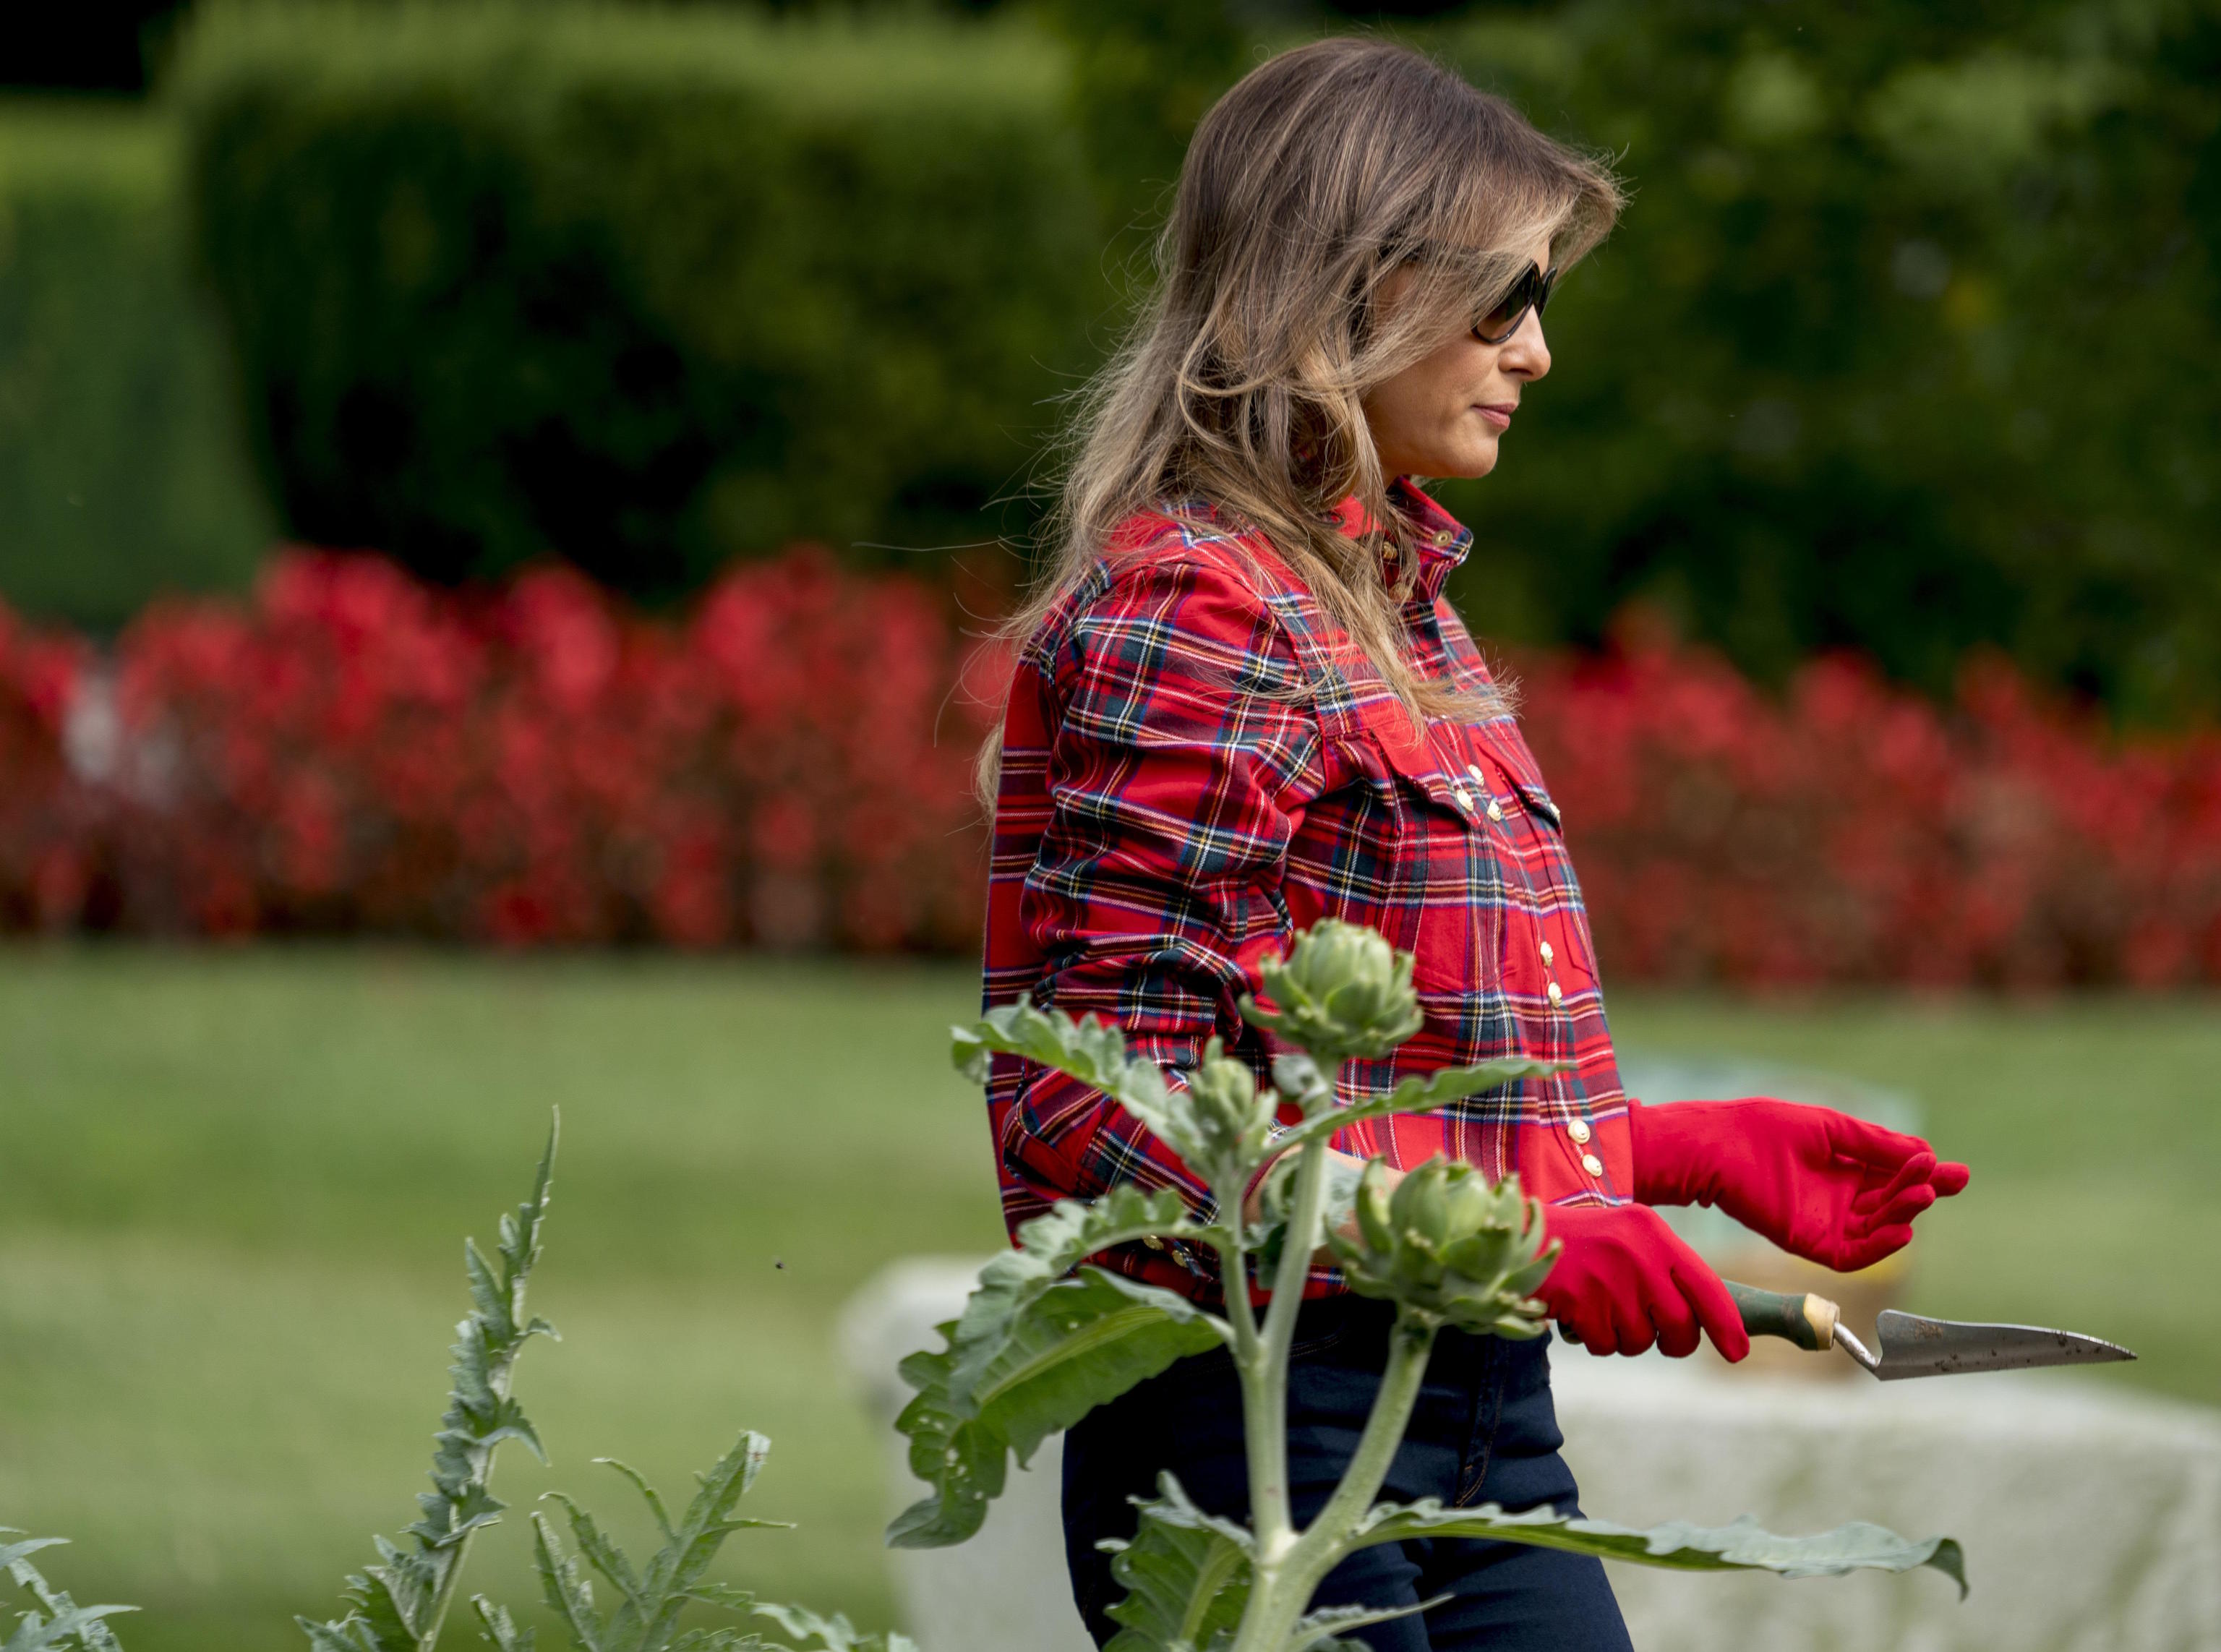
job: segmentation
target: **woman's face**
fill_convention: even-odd
[[[1483,343],[1468,330],[1461,330],[1423,359],[1379,385],[1363,398],[1362,406],[1385,474],[1473,479],[1488,474],[1497,464],[1499,441],[1511,422],[1526,385],[1547,374],[1551,363],[1540,316],[1530,309],[1511,337],[1499,344]],[[1546,238],[1530,250],[1530,260],[1548,270],[1550,250]],[[1383,295],[1392,304],[1399,291],[1392,277]]]

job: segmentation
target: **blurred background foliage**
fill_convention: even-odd
[[[193,327],[46,322],[70,214],[32,211],[29,164],[0,163],[9,235],[0,268],[0,593],[30,611],[112,625],[136,591],[235,582],[260,549],[257,511],[320,543],[376,546],[444,579],[487,574],[553,549],[628,592],[679,595],[724,560],[809,535],[874,559],[1024,536],[1059,397],[1110,343],[1193,120],[1259,53],[1331,27],[1391,28],[1515,99],[1547,130],[1614,155],[1635,193],[1621,231],[1567,285],[1550,318],[1556,363],[1492,479],[1442,490],[1482,540],[1455,593],[1482,632],[1515,642],[1596,641],[1630,598],[1647,598],[1767,679],[1815,649],[1848,645],[1933,691],[1981,643],[2137,722],[2180,723],[2221,710],[2221,561],[2215,558],[2221,156],[2221,6],[2216,0],[1981,0],[1952,7],[1661,0],[1326,8],[1297,0],[1054,0],[682,9],[489,1],[428,7],[205,0],[130,22],[152,108],[72,116],[86,149],[183,141],[187,188],[107,214],[123,239],[73,296],[123,316],[221,302],[235,366],[191,354]],[[88,51],[45,78],[130,91],[120,50]],[[90,164],[73,170],[87,198],[116,188]],[[82,385],[40,365],[75,352]]]
[[[45,101],[0,106],[0,593],[19,608],[103,627],[121,625],[144,603],[153,580],[195,588],[243,585],[261,559],[275,526],[249,468],[235,417],[235,386],[215,309],[182,278],[184,253],[178,147],[174,124],[143,112],[98,110]]]

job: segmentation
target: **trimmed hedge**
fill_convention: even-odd
[[[104,630],[121,625],[158,590],[244,589],[266,548],[272,530],[239,432],[232,388],[216,319],[187,279],[172,127],[126,108],[18,99],[0,105],[0,591],[20,611]]]
[[[378,545],[441,580],[495,574],[552,548],[613,587],[651,597],[698,587],[729,557],[803,537],[917,546],[978,541],[1008,524],[991,506],[1020,485],[1053,414],[1042,405],[1084,362],[1083,321],[1103,292],[1087,172],[1061,103],[1061,56],[1047,39],[1013,24],[764,21],[744,14],[497,3],[464,7],[212,6],[191,31],[172,86],[189,122],[198,241],[235,331],[261,460],[290,530],[322,544]]]

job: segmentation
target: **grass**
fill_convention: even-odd
[[[979,1100],[945,1069],[944,1027],[972,1006],[973,978],[963,968],[633,957],[515,961],[417,952],[265,949],[228,953],[68,948],[0,951],[0,1523],[75,1538],[49,1569],[80,1595],[146,1606],[123,1626],[132,1652],[258,1652],[301,1644],[290,1615],[331,1610],[339,1577],[409,1516],[444,1387],[446,1335],[462,1309],[458,1248],[521,1196],[552,1103],[564,1108],[565,1148],[536,1305],[566,1335],[527,1354],[519,1384],[556,1459],[553,1473],[510,1456],[499,1487],[518,1506],[552,1485],[585,1492],[636,1535],[621,1486],[590,1457],[623,1455],[673,1490],[749,1425],[773,1436],[774,1455],[746,1511],[801,1522],[799,1531],[741,1533],[727,1574],[742,1585],[884,1624],[893,1616],[876,1541],[886,1510],[881,1445],[829,1346],[839,1304],[880,1264],[907,1253],[985,1251],[1000,1238]],[[2212,1001],[1747,1003],[1626,996],[1616,1016],[1623,1042],[1655,1051],[1749,1054],[1848,1072],[1918,1093],[1939,1147],[1976,1165],[1974,1189],[1923,1220],[1913,1305],[1960,1317],[2025,1318],[2118,1336],[2146,1356],[2099,1378],[2209,1401],[2221,1397],[2221,1211],[2206,1184],[2221,1148],[2211,1075],[2221,1070],[2221,1017]],[[473,1586],[520,1604],[533,1600],[518,1522],[496,1533],[473,1561]]]

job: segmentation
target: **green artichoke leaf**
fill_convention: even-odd
[[[1414,1605],[1389,1608],[1369,1608],[1354,1605],[1329,1607],[1304,1615],[1284,1646],[1284,1652],[1369,1652],[1363,1643],[1339,1639],[1341,1632],[1418,1614],[1454,1598],[1445,1593]]]
[[[486,1638],[496,1647],[497,1652],[536,1652],[536,1631],[529,1626],[519,1630],[507,1608],[495,1604],[482,1593],[472,1597],[472,1605],[481,1623]]]
[[[815,1643],[802,1652],[918,1652],[915,1643],[899,1633],[860,1635],[845,1615],[835,1613],[828,1618],[798,1606],[773,1603],[757,1603],[752,1609],[757,1615],[771,1619],[784,1631]]]
[[[1153,1193],[1123,1184],[1093,1201],[1060,1200],[1048,1213],[1027,1223],[1019,1230],[1017,1248],[997,1255],[985,1266],[959,1319],[952,1347],[957,1359],[954,1380],[964,1388],[977,1386],[985,1366],[1006,1343],[1012,1325],[1046,1292],[1086,1259],[1117,1246],[1154,1237],[1208,1243],[1217,1236],[1211,1229],[1192,1222],[1178,1192],[1167,1188]]]
[[[898,1419],[897,1429],[910,1438],[910,1469],[933,1490],[891,1524],[886,1540],[892,1547],[942,1547],[966,1541],[979,1530],[990,1500],[1003,1492],[1010,1456],[1024,1467],[1042,1441],[1182,1358],[1217,1346],[1230,1334],[1224,1323],[1183,1296],[1092,1268],[1027,1292],[1011,1311],[982,1315],[968,1333],[962,1320],[943,1325],[944,1350],[914,1353],[902,1362],[899,1374],[918,1392]]]
[[[552,1114],[549,1131],[528,1198],[499,1219],[498,1270],[471,1241],[465,1245],[465,1268],[472,1311],[460,1324],[452,1347],[450,1402],[435,1438],[430,1490],[417,1497],[420,1517],[401,1534],[414,1545],[407,1549],[381,1536],[372,1538],[378,1561],[348,1577],[342,1594],[351,1607],[345,1618],[320,1624],[302,1617],[295,1621],[318,1652],[416,1652],[431,1630],[472,1534],[497,1522],[506,1505],[489,1490],[497,1449],[505,1441],[518,1441],[544,1461],[547,1458],[533,1425],[510,1392],[516,1362],[532,1339],[557,1336],[547,1321],[526,1315],[527,1285],[541,1253],[560,1134],[560,1114]]]
[[[1567,1069],[1572,1063],[1510,1057],[1494,1059],[1468,1067],[1448,1067],[1403,1080],[1389,1093],[1352,1104],[1317,1111],[1306,1104],[1306,1121],[1281,1132],[1273,1142],[1274,1152],[1284,1155],[1354,1123],[1402,1114],[1430,1111],[1453,1102],[1524,1079],[1548,1076]],[[1306,1088],[1303,1068],[1311,1065],[1308,1057],[1281,1056],[1274,1061],[1274,1079],[1284,1092],[1298,1097],[1316,1092]]]
[[[612,1652],[594,1602],[592,1588],[577,1560],[566,1555],[547,1518],[536,1511],[529,1517],[534,1533],[534,1559],[546,1601],[567,1630],[573,1646],[582,1652]]]
[[[784,1522],[734,1518],[733,1509],[752,1485],[768,1455],[770,1442],[762,1435],[744,1430],[732,1449],[698,1478],[698,1491],[675,1525],[662,1500],[638,1472],[613,1459],[595,1460],[624,1475],[647,1503],[664,1542],[644,1566],[636,1567],[594,1518],[573,1499],[560,1492],[547,1494],[565,1508],[579,1557],[568,1556],[547,1517],[534,1514],[535,1561],[547,1603],[566,1624],[574,1645],[590,1652],[679,1652],[679,1648],[755,1646],[759,1637],[731,1629],[680,1630],[678,1620],[690,1605],[703,1604],[735,1611],[752,1609],[754,1597],[701,1580],[730,1534],[743,1529],[786,1525]],[[613,1586],[619,1599],[605,1619],[598,1610],[581,1561]]]
[[[1104,1652],[1217,1652],[1231,1644],[1249,1598],[1254,1540],[1246,1528],[1203,1512],[1187,1498],[1173,1474],[1161,1477],[1159,1499],[1138,1504],[1141,1517],[1136,1536],[1129,1542],[1105,1542],[1101,1547],[1113,1554],[1112,1574],[1129,1592],[1108,1615],[1123,1626]]]
[[[46,1613],[26,1612],[5,1643],[6,1652],[32,1652],[32,1649],[82,1649],[82,1652],[121,1652],[120,1641],[103,1620],[109,1617],[137,1610],[135,1606],[111,1604],[78,1606],[68,1592],[53,1588],[28,1557],[38,1551],[66,1543],[61,1537],[25,1537],[15,1528],[0,1527],[0,1536],[16,1536],[22,1541],[0,1543],[0,1566],[19,1586],[29,1593]]]
[[[952,1027],[952,1058],[959,1072],[975,1082],[985,1082],[988,1055],[999,1053],[1022,1055],[1072,1076],[1112,1098],[1185,1158],[1201,1161],[1210,1149],[1184,1092],[1173,1091],[1154,1063],[1127,1054],[1122,1033],[1090,1014],[1076,1022],[1062,1011],[1044,1012],[1023,1001],[994,1008],[972,1027]]]
[[[1527,1543],[1615,1560],[1692,1571],[1764,1570],[1788,1578],[1837,1575],[1864,1568],[1900,1573],[1925,1566],[1942,1572],[1957,1583],[1962,1599],[1968,1588],[1961,1545],[1946,1536],[1912,1541],[1880,1526],[1856,1521],[1811,1536],[1781,1536],[1766,1530],[1747,1515],[1722,1528],[1706,1528],[1675,1520],[1642,1530],[1601,1520],[1564,1517],[1548,1506],[1509,1514],[1495,1505],[1452,1509],[1430,1499],[1412,1505],[1380,1505],[1370,1511],[1350,1542],[1353,1549],[1411,1538],[1459,1536]]]

